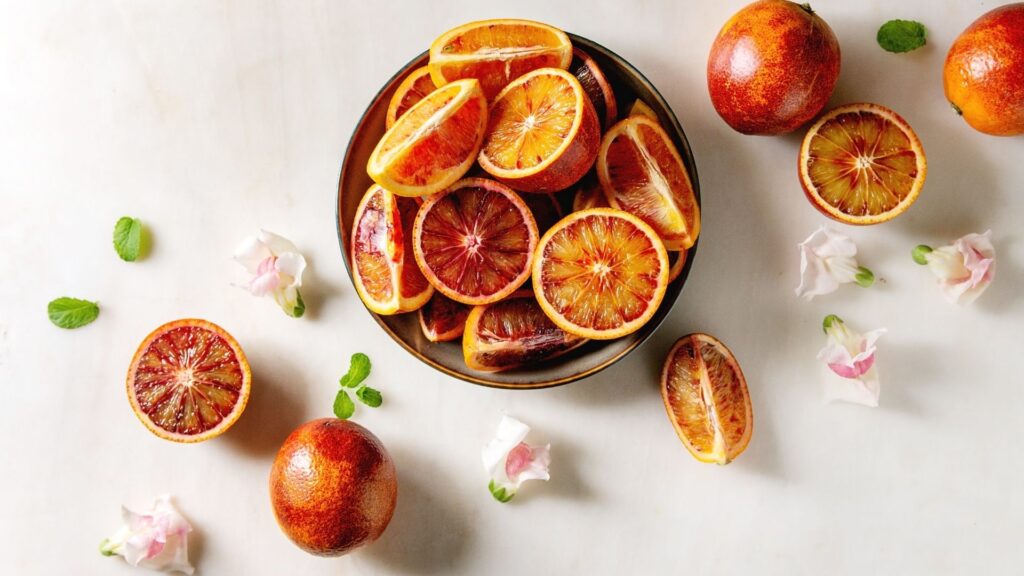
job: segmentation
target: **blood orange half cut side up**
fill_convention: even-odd
[[[232,336],[215,324],[201,319],[184,319],[165,324],[153,331],[139,346],[132,360],[127,377],[127,393],[133,411],[150,431],[163,439],[186,443],[200,442],[220,435],[235,423],[247,404],[251,386],[251,371],[244,353]]]
[[[538,237],[538,228],[530,209],[516,192],[497,182],[481,178],[466,178],[444,191],[427,198],[417,214],[413,233],[415,258],[425,277],[439,291],[455,301],[472,305],[486,304],[500,300],[518,289],[529,277]]]

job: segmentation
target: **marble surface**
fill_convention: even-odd
[[[962,574],[1009,573],[1022,562],[1024,393],[1018,362],[1022,345],[1024,258],[1024,138],[1002,139],[976,134],[951,112],[941,93],[941,67],[947,46],[965,25],[998,3],[976,1],[816,2],[843,45],[843,70],[833,102],[873,101],[895,108],[915,127],[927,151],[930,174],[921,198],[905,216],[878,227],[845,230],[861,245],[862,261],[885,280],[869,291],[850,286],[810,304],[796,298],[798,243],[825,220],[805,201],[794,172],[799,137],[744,137],[730,130],[711,109],[704,73],[708,49],[719,26],[744,2],[516,2],[336,2],[71,0],[3,3],[0,31],[0,356],[0,452],[3,456],[0,556],[9,574],[130,574],[134,570],[97,552],[97,544],[118,525],[120,504],[142,506],[168,491],[195,526],[191,554],[200,574]],[[441,32],[464,21],[506,15],[540,19],[601,42],[630,60],[657,85],[679,115],[694,149],[704,198],[704,230],[690,281],[666,323],[645,346],[597,377],[561,388],[523,392],[481,388],[445,377],[405,354],[365,313],[344,271],[332,220],[341,153],[363,108],[384,80]],[[279,532],[270,509],[266,481],[272,456],[291,428],[329,413],[337,380],[354,351],[364,351],[377,362],[371,382],[385,394],[385,406],[356,415],[390,447],[400,474],[399,504],[392,524],[380,542],[342,559],[321,559],[302,553]],[[201,316],[226,326],[248,351],[255,377],[252,401],[239,423],[222,437],[199,446],[159,441],[139,424],[124,398],[124,373],[138,341],[165,320]],[[665,416],[655,379],[664,355],[676,338],[693,330],[716,334],[734,350],[748,377],[756,424],[749,450],[726,468],[698,464],[685,452]],[[823,404],[815,355],[823,342],[819,322],[834,312],[862,330],[887,326],[878,360],[884,384],[879,408]],[[306,318],[295,320],[233,286],[242,271],[229,259],[236,243],[262,226],[293,239],[309,259]],[[925,270],[910,262],[910,248],[992,228],[1000,262],[994,286],[970,309],[947,305]],[[525,420],[553,447],[552,481],[528,486],[509,506],[491,500],[479,455],[504,410]],[[109,244],[114,221],[125,213],[145,220],[155,239],[151,257],[133,265],[118,260]],[[889,18],[921,19],[931,30],[927,48],[905,55],[888,54],[874,43],[876,27]],[[99,300],[103,312],[94,324],[74,332],[57,329],[46,320],[45,303],[62,294]]]

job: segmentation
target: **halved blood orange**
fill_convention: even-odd
[[[390,129],[398,118],[406,112],[413,106],[436,89],[435,85],[430,75],[430,70],[428,66],[423,66],[410,73],[399,85],[391,98],[385,119],[386,129]]]
[[[643,114],[629,116],[615,125],[604,135],[597,163],[598,176],[610,205],[636,215],[655,229],[669,250],[689,249],[695,242],[700,231],[700,212],[690,179],[684,164],[672,140],[659,123]]]
[[[471,310],[469,306],[454,301],[439,293],[435,293],[429,302],[418,310],[421,329],[425,337],[432,342],[444,342],[454,340],[462,336],[464,331],[466,320]]]
[[[799,175],[806,195],[815,207],[825,215],[843,223],[861,225],[875,224],[889,220],[904,212],[918,197],[925,180],[927,169],[925,154],[918,137],[904,119],[888,108],[874,104],[859,103],[842,106],[827,113],[811,126],[804,138],[799,155]]]
[[[481,146],[487,122],[487,104],[479,83],[471,78],[449,84],[433,91],[405,112],[383,136],[369,158],[367,172],[373,180],[391,192],[404,196],[422,196],[432,194],[445,188],[461,178],[471,167]]]
[[[616,97],[610,83],[594,59],[583,50],[573,47],[573,59],[570,65],[569,69],[577,78],[594,107],[603,128],[607,129],[617,120],[618,110]]]
[[[555,324],[567,332],[581,337],[595,339],[613,339],[635,332],[653,316],[663,299],[668,281],[669,266],[667,252],[654,230],[638,218],[621,210],[609,208],[596,208],[572,213],[549,230],[540,241],[533,266],[533,286],[539,305]]]
[[[666,358],[661,377],[662,396],[669,418],[679,437],[694,457],[700,461],[727,464],[744,451],[750,440],[753,427],[753,417],[750,399],[745,379],[739,365],[730,351],[720,341],[706,334],[693,334],[682,337],[673,347]]]
[[[554,27],[534,21],[511,19],[494,19],[468,23],[448,31],[435,40],[429,49],[429,65],[434,82],[439,86],[463,78],[476,78],[481,82],[485,96],[490,100],[513,80],[526,73],[536,69],[548,67],[567,69],[572,59],[572,45],[567,35]]]
[[[139,346],[131,362],[127,377],[127,392],[132,409],[145,426],[154,434],[164,439],[187,443],[199,442],[218,436],[232,426],[244,410],[250,394],[251,372],[245,354],[232,336],[212,322],[198,319],[183,319],[164,324],[147,336]]]
[[[576,191],[574,195],[572,205],[573,211],[579,211],[591,208],[609,207],[609,205],[595,173],[588,173],[578,184]]]
[[[371,185],[357,208],[352,229],[351,260],[353,281],[360,299],[373,312],[384,315],[403,313],[418,309],[430,299],[434,291],[415,263],[412,246],[412,227],[419,205],[413,199],[396,196],[378,185]]]
[[[536,363],[559,356],[583,344],[587,340],[563,331],[548,318],[539,306],[532,293],[528,291],[519,291],[506,299],[495,303],[474,307],[467,320],[463,341],[464,360],[469,368],[486,372],[496,372],[525,366],[530,368]]]
[[[567,188],[580,179],[592,166],[600,146],[600,125],[594,108],[579,82],[571,73],[561,69],[545,68],[525,74],[508,85],[492,102],[485,140],[478,159],[481,167],[492,176],[517,190],[525,192],[556,192]]]
[[[425,277],[442,293],[458,302],[474,305],[491,303],[506,297],[521,286],[529,278],[538,236],[537,225],[529,208],[515,192],[498,182],[481,178],[468,178],[458,182],[446,190],[427,198],[420,208],[415,221],[413,247],[416,260]]]
[[[655,121],[659,121],[657,114],[647,103],[638,98],[634,103],[630,110],[629,116],[645,116]]]
[[[685,266],[687,258],[688,251],[685,250],[681,251],[673,251],[668,253],[669,256],[670,266],[668,282],[671,283],[675,281],[680,275]]]

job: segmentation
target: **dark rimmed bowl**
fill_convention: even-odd
[[[486,373],[468,369],[463,359],[461,342],[432,343],[423,336],[416,313],[382,316],[368,311],[376,321],[394,340],[415,357],[443,373],[476,384],[509,389],[549,387],[568,383],[593,375],[623,358],[649,337],[666,317],[677,299],[688,276],[697,248],[696,244],[689,252],[684,269],[678,278],[669,285],[663,302],[651,320],[637,332],[616,340],[590,342],[566,355],[526,368],[497,373]],[[377,142],[384,132],[385,116],[392,93],[409,72],[427,64],[428,54],[424,52],[412,60],[388,81],[372,100],[354,130],[343,159],[338,191],[336,219],[339,241],[346,267],[351,280],[351,226],[359,201],[372,183],[366,171],[367,162]],[[661,123],[672,137],[686,165],[699,204],[699,182],[693,156],[683,130],[668,104],[654,86],[634,67],[615,53],[588,39],[569,34],[574,46],[582,49],[594,58],[614,88],[621,118],[627,114],[634,100],[641,99],[655,110]]]

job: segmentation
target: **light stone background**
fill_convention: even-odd
[[[912,1],[816,2],[843,45],[842,75],[832,103],[872,101],[891,106],[915,127],[928,153],[928,180],[918,204],[894,222],[865,229],[844,228],[861,246],[861,259],[886,281],[867,291],[852,286],[808,304],[793,295],[799,265],[795,245],[826,220],[805,201],[794,171],[799,137],[741,137],[716,117],[707,94],[704,65],[715,31],[744,2],[693,2],[354,2],[88,0],[5,2],[0,10],[0,448],[0,561],[6,574],[130,574],[130,567],[97,553],[97,543],[118,526],[120,504],[143,506],[168,491],[195,526],[191,552],[200,574],[1009,574],[1024,561],[1022,330],[1024,138],[1003,139],[976,134],[951,112],[941,93],[941,63],[954,36],[995,2]],[[333,220],[338,168],[350,131],[379,86],[439,33],[464,21],[501,16],[536,18],[604,43],[648,74],[675,109],[693,145],[703,193],[704,227],[692,275],[670,317],[647,344],[601,375],[562,388],[525,392],[483,389],[443,376],[404,353],[365,313],[344,271]],[[291,428],[329,413],[337,380],[353,351],[365,351],[376,363],[371,382],[385,394],[385,406],[356,415],[387,444],[400,472],[400,498],[392,525],[377,544],[342,559],[317,559],[298,550],[278,531],[268,503],[267,474],[274,452]],[[123,376],[137,343],[158,324],[184,316],[206,317],[231,330],[251,357],[255,380],[251,405],[235,427],[218,440],[192,446],[161,441],[142,428],[125,401]],[[716,334],[732,348],[746,371],[757,424],[748,451],[726,468],[698,464],[686,453],[665,417],[655,379],[663,358],[675,338],[695,330]],[[823,342],[819,322],[832,312],[861,330],[888,327],[878,355],[884,389],[878,409],[822,403],[816,354]],[[297,320],[231,286],[241,272],[229,258],[237,241],[263,226],[293,239],[308,258],[307,317]],[[910,262],[911,247],[992,228],[999,258],[996,283],[972,308],[946,305],[927,271]],[[509,506],[491,500],[479,455],[504,409],[534,425],[536,440],[553,444],[552,481],[528,486]],[[152,256],[139,264],[121,263],[110,246],[113,223],[125,213],[143,219],[156,238]],[[921,19],[930,30],[928,47],[905,56],[885,53],[874,42],[876,28],[890,18]],[[64,294],[101,301],[99,321],[75,332],[56,329],[46,320],[46,302]]]

